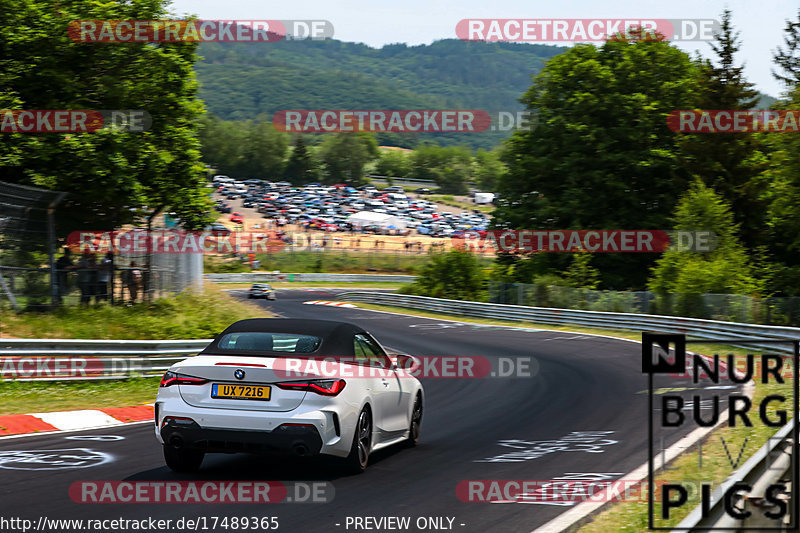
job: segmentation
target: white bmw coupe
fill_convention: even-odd
[[[163,446],[165,462],[173,471],[198,471],[206,453],[286,453],[300,456],[325,455],[339,457],[348,471],[358,473],[366,469],[370,452],[403,442],[413,447],[418,442],[423,411],[424,391],[419,381],[405,370],[420,365],[416,358],[401,354],[393,360],[369,333],[352,324],[332,321],[288,319],[249,319],[233,323],[199,354],[172,365],[162,378],[155,405],[155,435]]]

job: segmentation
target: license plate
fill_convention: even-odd
[[[229,399],[270,400],[271,386],[227,384],[212,384],[211,398]]]

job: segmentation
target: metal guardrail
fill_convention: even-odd
[[[262,272],[246,272],[242,273],[211,273],[205,274],[205,280],[214,283],[249,283],[264,282],[268,283],[289,281],[302,282],[341,282],[345,283],[360,282],[377,282],[410,283],[415,280],[417,276],[403,275],[361,274],[304,273],[284,273]]]
[[[383,292],[352,291],[337,295],[340,300],[402,307],[462,316],[563,325],[577,325],[607,329],[621,329],[684,334],[698,339],[728,341],[735,339],[746,341],[754,337],[759,338],[792,341],[800,338],[800,328],[761,325],[669,316],[546,308],[443,299]],[[791,353],[793,347],[748,342],[747,347]]]
[[[753,531],[760,527],[771,528],[780,528],[783,520],[770,519],[763,514],[765,505],[763,496],[770,485],[783,482],[789,474],[793,462],[798,459],[793,457],[795,419],[784,426],[772,437],[740,468],[729,476],[711,495],[711,506],[705,518],[700,507],[695,509],[675,527],[674,532],[693,531],[700,529],[727,529],[734,531],[744,528]],[[748,483],[753,488],[744,503],[744,510],[751,513],[749,517],[743,520],[736,519],[726,513],[723,495],[737,482]],[[791,494],[790,498],[797,498],[797,494]],[[796,521],[800,517],[792,517]]]
[[[187,340],[104,340],[62,339],[0,339],[0,380],[30,381],[104,379],[117,379],[125,377],[148,377],[161,375],[174,363],[199,352],[210,343],[213,339]]]

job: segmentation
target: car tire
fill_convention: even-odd
[[[196,472],[199,470],[205,454],[203,451],[194,450],[190,450],[182,448],[176,448],[172,446],[164,445],[163,448],[165,462],[170,469],[176,472]]]
[[[412,411],[411,419],[409,429],[409,436],[406,442],[408,447],[415,447],[418,443],[420,434],[423,409],[423,405],[421,395],[417,394]]]
[[[371,410],[365,406],[360,413],[357,422],[351,449],[349,454],[344,461],[344,468],[346,472],[350,474],[359,474],[365,471],[368,463],[372,437],[372,417]]]
[[[254,298],[253,295],[249,294],[248,297],[248,299],[252,299]]]

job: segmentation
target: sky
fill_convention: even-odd
[[[773,50],[783,44],[783,30],[788,19],[797,20],[800,1],[780,0],[670,0],[666,1],[640,0],[563,0],[545,3],[528,0],[493,0],[489,1],[467,0],[413,0],[397,1],[375,0],[293,0],[289,2],[272,2],[255,0],[173,0],[171,11],[176,15],[193,14],[202,19],[249,20],[327,20],[333,24],[334,38],[348,42],[360,42],[376,48],[393,43],[405,43],[409,45],[428,44],[436,40],[456,37],[456,23],[463,19],[654,19],[718,19],[726,7],[733,12],[734,27],[740,32],[741,48],[737,58],[739,64],[744,64],[746,76],[761,92],[778,97],[785,87],[771,76]],[[694,56],[696,50],[709,59],[713,54],[707,42],[684,42],[677,45]],[[556,42],[544,44],[570,45]]]

